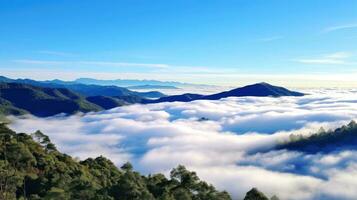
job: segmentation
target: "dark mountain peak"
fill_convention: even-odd
[[[256,83],[258,84],[267,85],[271,85],[269,83],[265,82],[259,82],[261,83]]]
[[[84,97],[65,88],[45,88],[26,84],[22,83],[0,83],[0,109],[5,109],[6,113],[13,114],[17,114],[30,113],[37,116],[44,117],[55,115],[60,113],[71,114],[78,112],[100,111],[100,108],[96,105],[91,103],[85,100]]]
[[[250,85],[250,86],[254,86],[254,85],[263,85],[263,86],[274,86],[266,82],[255,83],[255,84]],[[248,86],[249,86],[249,85]]]
[[[272,85],[268,83],[262,82],[260,83],[253,84],[223,92],[210,95],[190,94],[175,95],[171,96],[163,97],[157,100],[145,101],[147,103],[171,102],[177,101],[182,102],[187,102],[197,100],[218,100],[223,98],[232,97],[242,97],[246,96],[265,97],[270,97],[293,96],[302,96],[305,94],[299,92],[291,91],[285,88]]]
[[[275,86],[271,84],[264,82],[259,82],[261,83],[257,83],[249,85],[247,85],[239,88],[235,88],[238,89],[249,88],[254,89],[258,89],[262,88],[267,89],[267,88],[269,89],[273,89],[282,88],[284,87]]]
[[[262,83],[258,83],[238,88],[228,91],[216,94],[205,96],[204,99],[208,99],[215,100],[228,97],[238,97],[249,96],[266,97],[270,96],[274,97],[289,96],[302,96],[305,94],[299,92],[291,91],[287,89],[282,87],[276,86],[263,82]]]

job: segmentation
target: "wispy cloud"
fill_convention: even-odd
[[[75,61],[53,60],[45,60],[23,59],[19,59],[11,61],[18,63],[29,65],[40,65],[62,66],[90,66],[113,67],[113,68],[117,67],[121,67],[125,68],[129,70],[136,68],[149,68],[154,69],[156,73],[161,73],[168,72],[173,73],[188,74],[186,73],[195,74],[213,74],[230,73],[233,71],[230,69],[219,69],[211,67],[203,66],[194,66],[180,65],[176,65],[157,63],[135,63],[121,62],[99,61],[91,61],[81,60]]]
[[[260,42],[270,42],[283,39],[284,37],[280,35],[276,35],[274,36],[266,37],[258,38],[257,41]]]
[[[24,59],[20,59],[18,60],[13,60],[13,62],[27,64],[37,64],[44,65],[42,64],[49,65],[47,64],[54,65],[63,64],[67,62],[57,61],[50,61],[38,60]]]
[[[118,67],[138,67],[157,68],[167,68],[170,66],[166,64],[162,64],[142,63],[135,63],[117,62],[97,61],[60,61],[40,60],[25,59],[21,59],[19,60],[12,60],[17,63],[28,64],[47,65],[92,65],[99,66]]]
[[[342,30],[349,29],[357,28],[357,23],[352,23],[354,24],[348,24],[333,26],[328,27],[323,30],[324,34],[325,33],[336,31]]]
[[[260,38],[257,40],[260,42],[270,42],[282,39],[285,37],[281,36],[270,36],[272,37],[268,37]]]
[[[324,64],[328,65],[337,64],[346,64],[345,61],[336,59],[301,59],[297,60],[298,62],[306,64]]]
[[[36,53],[50,55],[56,56],[71,57],[76,56],[76,54],[67,52],[55,51],[43,50],[39,50],[41,51],[36,51]]]
[[[348,58],[352,56],[352,53],[348,52],[336,52],[331,54],[325,55],[325,57],[333,59],[341,59]]]
[[[332,65],[336,64],[343,65],[349,65],[354,63],[349,62],[348,59],[349,58],[353,55],[352,54],[348,52],[335,52],[335,53],[324,55],[314,58],[300,59],[294,60],[300,63],[309,64],[315,64]]]

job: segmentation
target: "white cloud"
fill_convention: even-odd
[[[348,58],[352,56],[352,54],[348,52],[335,52],[335,53],[327,55],[326,56],[327,58],[338,59]]]
[[[282,39],[285,37],[282,36],[270,36],[272,37],[267,37],[258,39],[259,42],[270,42]]]
[[[335,26],[331,26],[324,29],[323,32],[327,33],[330,32],[342,30],[351,29],[357,28],[357,23],[353,24],[347,24]]]
[[[41,51],[36,51],[36,53],[50,55],[55,56],[70,57],[76,56],[76,54],[71,53],[67,52],[55,51],[43,50],[39,50]]]
[[[42,60],[22,59],[18,59],[20,60],[15,60],[13,61],[17,63],[28,64],[47,65],[70,65],[74,66],[79,65],[88,65],[101,66],[120,67],[139,67],[158,68],[167,68],[170,66],[166,64],[162,64],[142,63],[136,63],[118,62],[98,61],[58,61]]]
[[[357,162],[357,154],[353,151],[333,152],[327,155],[323,154],[309,155],[303,153],[283,150],[278,151],[270,149],[278,142],[287,140],[291,133],[307,135],[316,131],[322,126],[328,129],[337,127],[357,117],[357,92],[353,90],[344,91],[328,90],[308,92],[312,95],[301,97],[263,98],[251,97],[229,98],[218,101],[196,101],[187,103],[179,102],[142,105],[135,105],[115,108],[107,111],[64,117],[38,118],[29,116],[25,118],[18,118],[12,117],[11,127],[18,131],[27,132],[33,132],[39,128],[53,140],[60,150],[83,159],[103,155],[113,160],[118,166],[129,160],[134,163],[135,168],[145,173],[160,172],[167,172],[178,164],[185,164],[189,169],[197,171],[198,175],[221,189],[226,189],[236,198],[240,198],[252,187],[257,187],[269,195],[277,194],[282,199],[292,200],[311,199],[354,199],[356,191],[351,188],[356,185],[347,174],[351,173],[352,177],[356,178],[357,174],[354,166]],[[207,117],[209,121],[200,121],[200,117]]]
[[[309,64],[316,64],[335,65],[350,65],[355,63],[353,63],[348,61],[348,57],[349,59],[352,55],[351,53],[347,52],[335,52],[335,53],[324,55],[321,56],[316,58],[300,59],[295,60],[300,63]]]

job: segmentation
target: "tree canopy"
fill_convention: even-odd
[[[218,191],[211,185],[199,179],[195,172],[190,172],[183,166],[179,166],[171,171],[171,175],[168,179],[162,174],[156,174],[144,176],[133,170],[133,166],[129,163],[124,164],[121,168],[117,168],[110,160],[103,157],[91,158],[79,162],[67,155],[59,152],[54,144],[50,141],[49,137],[38,131],[30,135],[23,133],[16,133],[8,128],[4,124],[0,124],[0,199],[12,200],[15,199],[29,199],[33,200],[42,199],[63,199],[114,200],[118,199],[123,200],[139,200],[143,199],[148,200],[152,199],[165,200],[227,200],[232,199],[226,191]]]
[[[95,158],[89,158],[83,161],[77,161],[68,155],[59,152],[48,136],[39,131],[31,134],[17,133],[8,128],[5,124],[0,123],[0,200],[8,200],[23,199],[36,200],[43,199],[48,200],[55,199],[108,200],[223,200],[231,200],[230,195],[225,191],[219,191],[213,186],[201,180],[195,172],[187,170],[184,166],[180,165],[172,170],[168,178],[161,174],[153,174],[144,176],[134,170],[130,163],[125,163],[121,168],[117,168],[110,160],[102,156]]]
[[[352,150],[357,148],[357,124],[355,121],[351,121],[349,124],[341,126],[341,127],[334,130],[326,130],[320,127],[319,131],[306,137],[301,135],[290,135],[289,141],[288,141],[277,146],[277,149],[284,149],[301,151],[309,153],[328,152],[341,150],[348,149]]]

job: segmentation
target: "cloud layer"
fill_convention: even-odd
[[[287,140],[291,133],[311,134],[322,126],[328,129],[337,127],[357,117],[357,91],[309,91],[311,95],[302,97],[262,98],[249,97],[239,98],[229,98],[218,101],[197,101],[186,103],[180,102],[145,105],[135,105],[117,108],[97,113],[81,114],[68,117],[61,116],[46,118],[38,118],[30,116],[23,118],[12,117],[12,128],[18,131],[33,132],[40,129],[51,138],[61,151],[82,159],[103,155],[111,159],[118,165],[130,160],[139,171],[146,173],[162,172],[166,173],[172,168],[179,164],[184,164],[190,169],[196,171],[201,178],[215,185],[220,189],[228,190],[235,198],[241,199],[246,191],[253,187],[257,187],[269,195],[276,194],[283,199],[354,199],[357,195],[356,187],[357,183],[357,159],[356,152],[352,151],[335,152],[328,154],[307,155],[303,153],[283,150],[270,150],[276,143]]]

